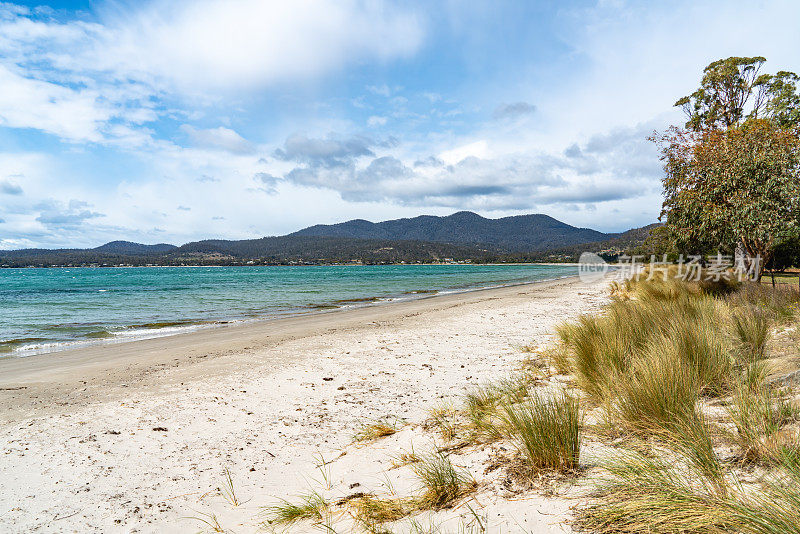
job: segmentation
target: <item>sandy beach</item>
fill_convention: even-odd
[[[397,452],[429,445],[418,429],[430,408],[461,396],[472,385],[511,373],[525,357],[522,346],[543,346],[551,341],[556,324],[599,309],[607,300],[606,283],[584,284],[573,278],[270,321],[222,327],[173,336],[0,361],[0,414],[3,450],[0,459],[0,529],[4,532],[196,532],[204,526],[196,518],[216,517],[224,528],[236,533],[258,531],[261,508],[317,486],[336,495],[390,485],[384,476]],[[535,492],[506,499],[487,486],[476,493],[472,506],[488,517],[490,526],[505,531],[570,531],[561,521],[569,513],[570,499],[545,497]],[[399,432],[370,448],[350,444],[360,425],[382,418],[402,421]],[[487,450],[459,458],[481,484]],[[218,492],[226,468],[230,472],[240,504],[235,507]],[[413,482],[400,474],[394,492],[410,491]],[[456,519],[465,509],[449,513]]]

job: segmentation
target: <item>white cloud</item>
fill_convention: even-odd
[[[489,156],[488,142],[484,140],[480,140],[466,145],[441,152],[438,156],[443,162],[450,164],[455,164],[469,157],[481,158],[483,159]]]
[[[0,193],[8,195],[22,195],[23,191],[22,187],[14,180],[10,179],[0,179]]]
[[[384,61],[413,54],[421,45],[424,35],[423,20],[415,13],[381,1],[364,2],[355,0],[295,0],[291,2],[254,0],[196,0],[180,2],[160,1],[149,3],[131,13],[109,13],[102,19],[108,31],[104,39],[84,56],[100,69],[110,69],[124,75],[167,85],[190,93],[199,89],[254,89],[278,82],[308,79],[339,69],[345,65],[364,60]]]
[[[100,130],[115,114],[114,110],[100,101],[97,93],[90,90],[76,90],[56,84],[24,77],[0,64],[0,125],[16,128],[36,128],[71,141],[85,141],[96,142],[104,138]]]
[[[176,2],[160,0],[138,4],[110,4],[100,8],[99,23],[76,21],[61,22],[37,16],[17,6],[0,3],[0,124],[11,127],[38,129],[73,142],[105,142],[133,148],[148,143],[153,135],[138,126],[159,119],[152,101],[168,95],[191,101],[212,101],[230,93],[252,92],[279,83],[309,81],[356,63],[366,61],[386,61],[414,54],[424,39],[424,22],[415,12],[380,1],[297,0],[292,2],[253,0],[201,0]],[[218,140],[221,146],[245,147],[228,132],[197,132],[201,142]]]
[[[244,154],[253,153],[255,149],[254,145],[245,139],[232,129],[221,127],[210,129],[198,129],[185,123],[181,128],[189,137],[192,145],[202,148],[215,148],[239,154]]]

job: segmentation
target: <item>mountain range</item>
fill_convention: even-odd
[[[607,246],[631,246],[641,242],[649,235],[650,227],[630,230],[622,234],[601,232],[591,229],[574,227],[546,215],[533,214],[491,219],[469,212],[462,211],[443,217],[425,215],[375,223],[360,219],[329,225],[315,225],[287,235],[244,240],[203,240],[178,246],[167,244],[146,245],[125,241],[115,241],[90,249],[27,249],[12,251],[0,251],[0,266],[116,264],[144,265],[149,264],[178,265],[182,264],[301,263],[359,262],[368,263],[422,262],[445,260],[498,261],[527,261],[549,259],[570,260],[572,251],[581,248],[600,250]],[[561,251],[556,256],[547,251]]]
[[[468,245],[490,245],[507,252],[531,252],[609,239],[620,234],[605,234],[591,229],[574,227],[543,214],[533,214],[492,219],[485,218],[472,212],[462,211],[443,217],[424,215],[412,218],[397,219],[374,223],[359,219],[331,225],[316,225],[293,233],[288,236],[343,237],[365,239],[409,240]]]

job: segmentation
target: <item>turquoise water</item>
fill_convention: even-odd
[[[460,291],[571,276],[577,274],[576,267],[549,265],[405,265],[395,266],[217,267],[73,268],[31,269],[0,269],[0,357],[21,356],[95,343],[105,343],[160,336],[229,322],[274,317],[420,297],[436,293]]]

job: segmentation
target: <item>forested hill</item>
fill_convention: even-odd
[[[467,210],[443,217],[425,215],[412,218],[397,219],[374,223],[359,219],[331,225],[317,225],[295,232],[289,236],[344,237],[366,239],[411,240],[468,245],[482,244],[500,248],[509,252],[531,252],[571,246],[582,243],[603,241],[614,237],[619,234],[608,234],[585,228],[577,228],[542,214],[534,214],[488,219]]]
[[[471,212],[460,212],[447,217],[425,216],[374,223],[366,221],[353,221],[329,226],[319,225],[284,236],[242,240],[204,240],[177,246],[166,244],[146,245],[124,241],[115,241],[90,249],[30,249],[0,252],[0,267],[108,265],[225,265],[264,264],[381,263],[457,261],[490,262],[549,261],[573,261],[585,250],[621,250],[642,244],[652,227],[630,230],[622,234],[609,234],[570,226],[545,215],[529,215],[496,219],[487,219]]]

